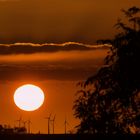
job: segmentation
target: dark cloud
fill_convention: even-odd
[[[5,64],[0,64],[0,73],[1,81],[14,81],[21,80],[25,81],[32,80],[42,80],[40,81],[47,80],[82,80],[95,73],[100,65],[102,64],[98,63],[98,65],[97,66],[97,61],[92,62],[92,65],[89,66],[85,64],[84,65],[80,64],[77,63],[77,66],[75,65],[66,64],[66,63],[62,65],[58,64],[50,65],[44,62],[43,64]],[[102,60],[97,60],[100,62]]]
[[[84,51],[67,51],[52,53],[46,53],[42,54],[40,53],[36,54],[20,55],[6,55],[0,56],[0,80],[3,81],[18,81],[20,80],[25,81],[36,80],[34,81],[51,80],[83,80],[92,75],[98,70],[103,63],[104,58],[108,50],[106,49],[94,49],[96,50]]]
[[[113,27],[117,20],[121,15],[121,9],[124,8],[124,9],[135,5],[140,5],[140,0],[130,0],[93,0],[20,0],[16,2],[9,0],[0,3],[0,43],[27,42],[33,42],[37,43],[52,42],[59,43],[71,41],[77,42],[81,42],[89,44],[93,44],[96,40],[104,38],[111,38],[116,30]]]
[[[88,45],[80,43],[72,42],[66,42],[68,43],[58,44],[51,43],[41,44],[26,43],[22,43],[6,44],[0,44],[0,55],[18,54],[25,54],[42,53],[50,52],[67,51],[84,51],[88,50],[103,49],[108,49],[109,46],[107,45]]]
[[[86,45],[81,43],[71,42],[66,42],[68,43],[58,44],[53,44],[55,43],[47,44],[22,43],[8,44],[0,44],[0,80],[3,81],[15,81],[24,80],[22,81],[38,80],[42,81],[43,80],[81,80],[85,79],[95,73],[99,67],[103,64],[103,60],[110,46],[106,45]]]

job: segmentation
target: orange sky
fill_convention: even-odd
[[[74,95],[76,91],[75,84],[76,86],[76,81],[57,81],[53,80],[41,81],[31,81],[29,82],[25,80],[27,82],[6,82],[0,85],[1,92],[0,97],[0,105],[1,109],[0,111],[2,115],[1,116],[0,123],[3,124],[8,124],[12,126],[18,126],[18,123],[14,120],[18,120],[21,115],[24,121],[30,119],[32,122],[31,127],[31,131],[34,133],[38,133],[39,131],[42,133],[47,133],[48,131],[47,122],[44,118],[48,116],[51,112],[52,114],[52,119],[55,114],[56,114],[55,128],[55,133],[64,133],[64,125],[65,115],[66,115],[69,125],[67,130],[71,130],[77,124],[78,120],[74,119],[73,114],[72,108],[74,99]],[[17,107],[15,105],[13,100],[13,96],[15,89],[23,84],[28,84],[26,83],[31,83],[40,86],[43,90],[45,94],[45,102],[41,108],[37,110],[32,112],[28,112],[21,110]],[[52,126],[51,128],[51,133],[52,131]]]
[[[61,43],[71,41],[87,43],[94,43],[98,39],[111,37],[114,32],[113,26],[121,15],[120,9],[127,8],[136,5],[140,5],[140,1],[138,0],[79,0],[22,0],[0,0],[0,38],[1,42],[5,43],[14,42],[49,42],[53,42]]]
[[[64,120],[66,116],[69,123],[68,130],[73,130],[74,126],[78,125],[78,120],[74,119],[73,113],[74,113],[72,109],[76,91],[79,89],[76,85],[79,81],[84,80],[89,76],[96,72],[99,67],[103,64],[103,59],[107,53],[108,49],[103,47],[97,46],[89,46],[96,49],[80,51],[82,50],[71,50],[70,48],[73,46],[69,46],[69,50],[65,51],[47,52],[42,53],[24,54],[16,54],[0,55],[0,78],[1,76],[0,83],[0,90],[1,88],[0,97],[0,108],[1,108],[0,112],[2,115],[0,121],[0,123],[4,124],[8,124],[12,126],[17,125],[15,122],[21,115],[25,121],[30,118],[32,122],[31,129],[33,133],[37,133],[39,131],[42,133],[47,133],[47,120],[43,119],[46,117],[52,112],[52,118],[56,113],[55,133],[64,133]],[[15,89],[24,84],[34,84],[42,88],[45,94],[45,102],[42,107],[38,110],[33,112],[27,112],[23,111],[16,107],[13,100],[13,96]],[[27,45],[22,49],[26,50]]]
[[[77,124],[77,120],[74,118],[72,109],[76,91],[78,90],[76,83],[94,74],[100,67],[103,63],[103,60],[106,55],[109,48],[105,46],[92,45],[98,39],[110,38],[114,35],[116,30],[113,27],[117,20],[121,15],[120,9],[124,8],[128,8],[135,5],[140,5],[140,0],[64,0],[0,0],[0,115],[0,124],[8,124],[12,126],[18,125],[14,122],[21,116],[25,120],[30,118],[32,122],[31,129],[32,133],[37,133],[39,131],[42,133],[47,133],[47,122],[44,118],[50,114],[55,115],[56,113],[55,133],[64,133],[64,120],[66,116],[69,123],[68,130],[71,130]],[[13,99],[14,90],[23,84],[34,84],[42,88],[45,94],[45,102],[39,110],[32,112],[26,112],[19,109],[15,106]]]
[[[0,66],[0,76],[2,81],[17,80],[25,80],[25,76],[27,80],[79,80],[83,79],[82,80],[93,74],[102,63],[103,65],[103,59],[104,57],[107,53],[108,49],[103,46],[102,47],[95,45],[97,46],[90,46],[91,50],[86,50],[88,45],[82,45],[84,46],[76,45],[80,49],[78,50],[73,50],[76,48],[73,48],[74,44],[74,43],[70,45],[62,48],[69,48],[68,50],[62,51],[60,47],[60,43],[58,46],[54,45],[54,49],[56,47],[60,48],[60,50],[56,50],[55,52],[44,52],[40,53],[34,52],[32,54],[28,54],[28,47],[30,46],[23,45],[20,51],[24,50],[24,54],[19,52],[15,49],[16,54],[13,54],[13,47],[11,50],[11,47],[6,48],[6,52],[9,52],[9,54],[4,54],[4,50],[2,54],[3,47],[4,49],[6,45],[1,47]],[[15,48],[21,47],[19,46],[15,46]],[[84,50],[81,49],[85,46]]]

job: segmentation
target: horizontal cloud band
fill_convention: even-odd
[[[68,42],[66,43],[58,44],[50,43],[42,44],[26,43],[22,43],[6,44],[0,44],[0,55],[18,54],[25,54],[42,53],[50,52],[67,51],[73,51],[77,50],[82,51],[98,49],[106,49],[110,46],[106,45],[88,45],[81,43],[72,42]]]

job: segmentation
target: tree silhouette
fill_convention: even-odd
[[[139,18],[140,8],[133,7],[126,10],[122,10],[129,22],[126,26],[120,19],[115,26],[119,29],[119,33],[111,40],[102,41],[111,45],[110,50],[107,55],[105,59],[105,63],[95,75],[89,78],[84,82],[80,82],[81,90],[78,91],[77,98],[74,103],[75,117],[80,119],[81,121],[77,128],[77,132],[80,133],[117,134],[135,134],[140,133],[140,73],[140,66],[139,68],[140,60],[140,16]],[[101,40],[97,42],[101,42]]]

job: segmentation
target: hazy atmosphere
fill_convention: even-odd
[[[54,0],[0,0],[0,35],[1,43],[25,42],[48,43],[62,43],[71,41],[74,42],[82,42],[88,44],[93,44],[98,39],[107,38],[111,37],[114,33],[113,25],[115,24],[117,19],[121,16],[120,10],[123,8],[127,8],[135,5],[139,5],[139,0],[133,0],[133,2],[129,0],[81,0],[58,0],[60,1]]]
[[[83,80],[96,73],[99,68],[104,64],[104,59],[110,47],[109,45],[99,45],[95,42],[99,39],[105,39],[112,38],[116,31],[117,30],[113,27],[119,17],[123,18],[120,10],[123,8],[128,8],[135,5],[140,5],[140,0],[65,0],[0,0],[0,115],[1,113],[0,124],[6,124],[13,127],[18,125],[17,121],[21,116],[23,120],[31,119],[31,132],[36,133],[47,133],[48,129],[46,116],[47,118],[51,112],[52,114],[52,119],[56,113],[55,128],[55,133],[64,133],[64,122],[66,118],[69,124],[67,130],[68,131],[73,130],[79,121],[74,118],[72,109],[76,91],[79,88],[76,86],[78,82]],[[14,105],[13,96],[16,89],[23,84],[34,84],[40,87],[44,91],[45,97],[44,104],[37,110],[32,112],[28,112],[21,110]],[[52,125],[51,127],[51,133],[52,131]]]

